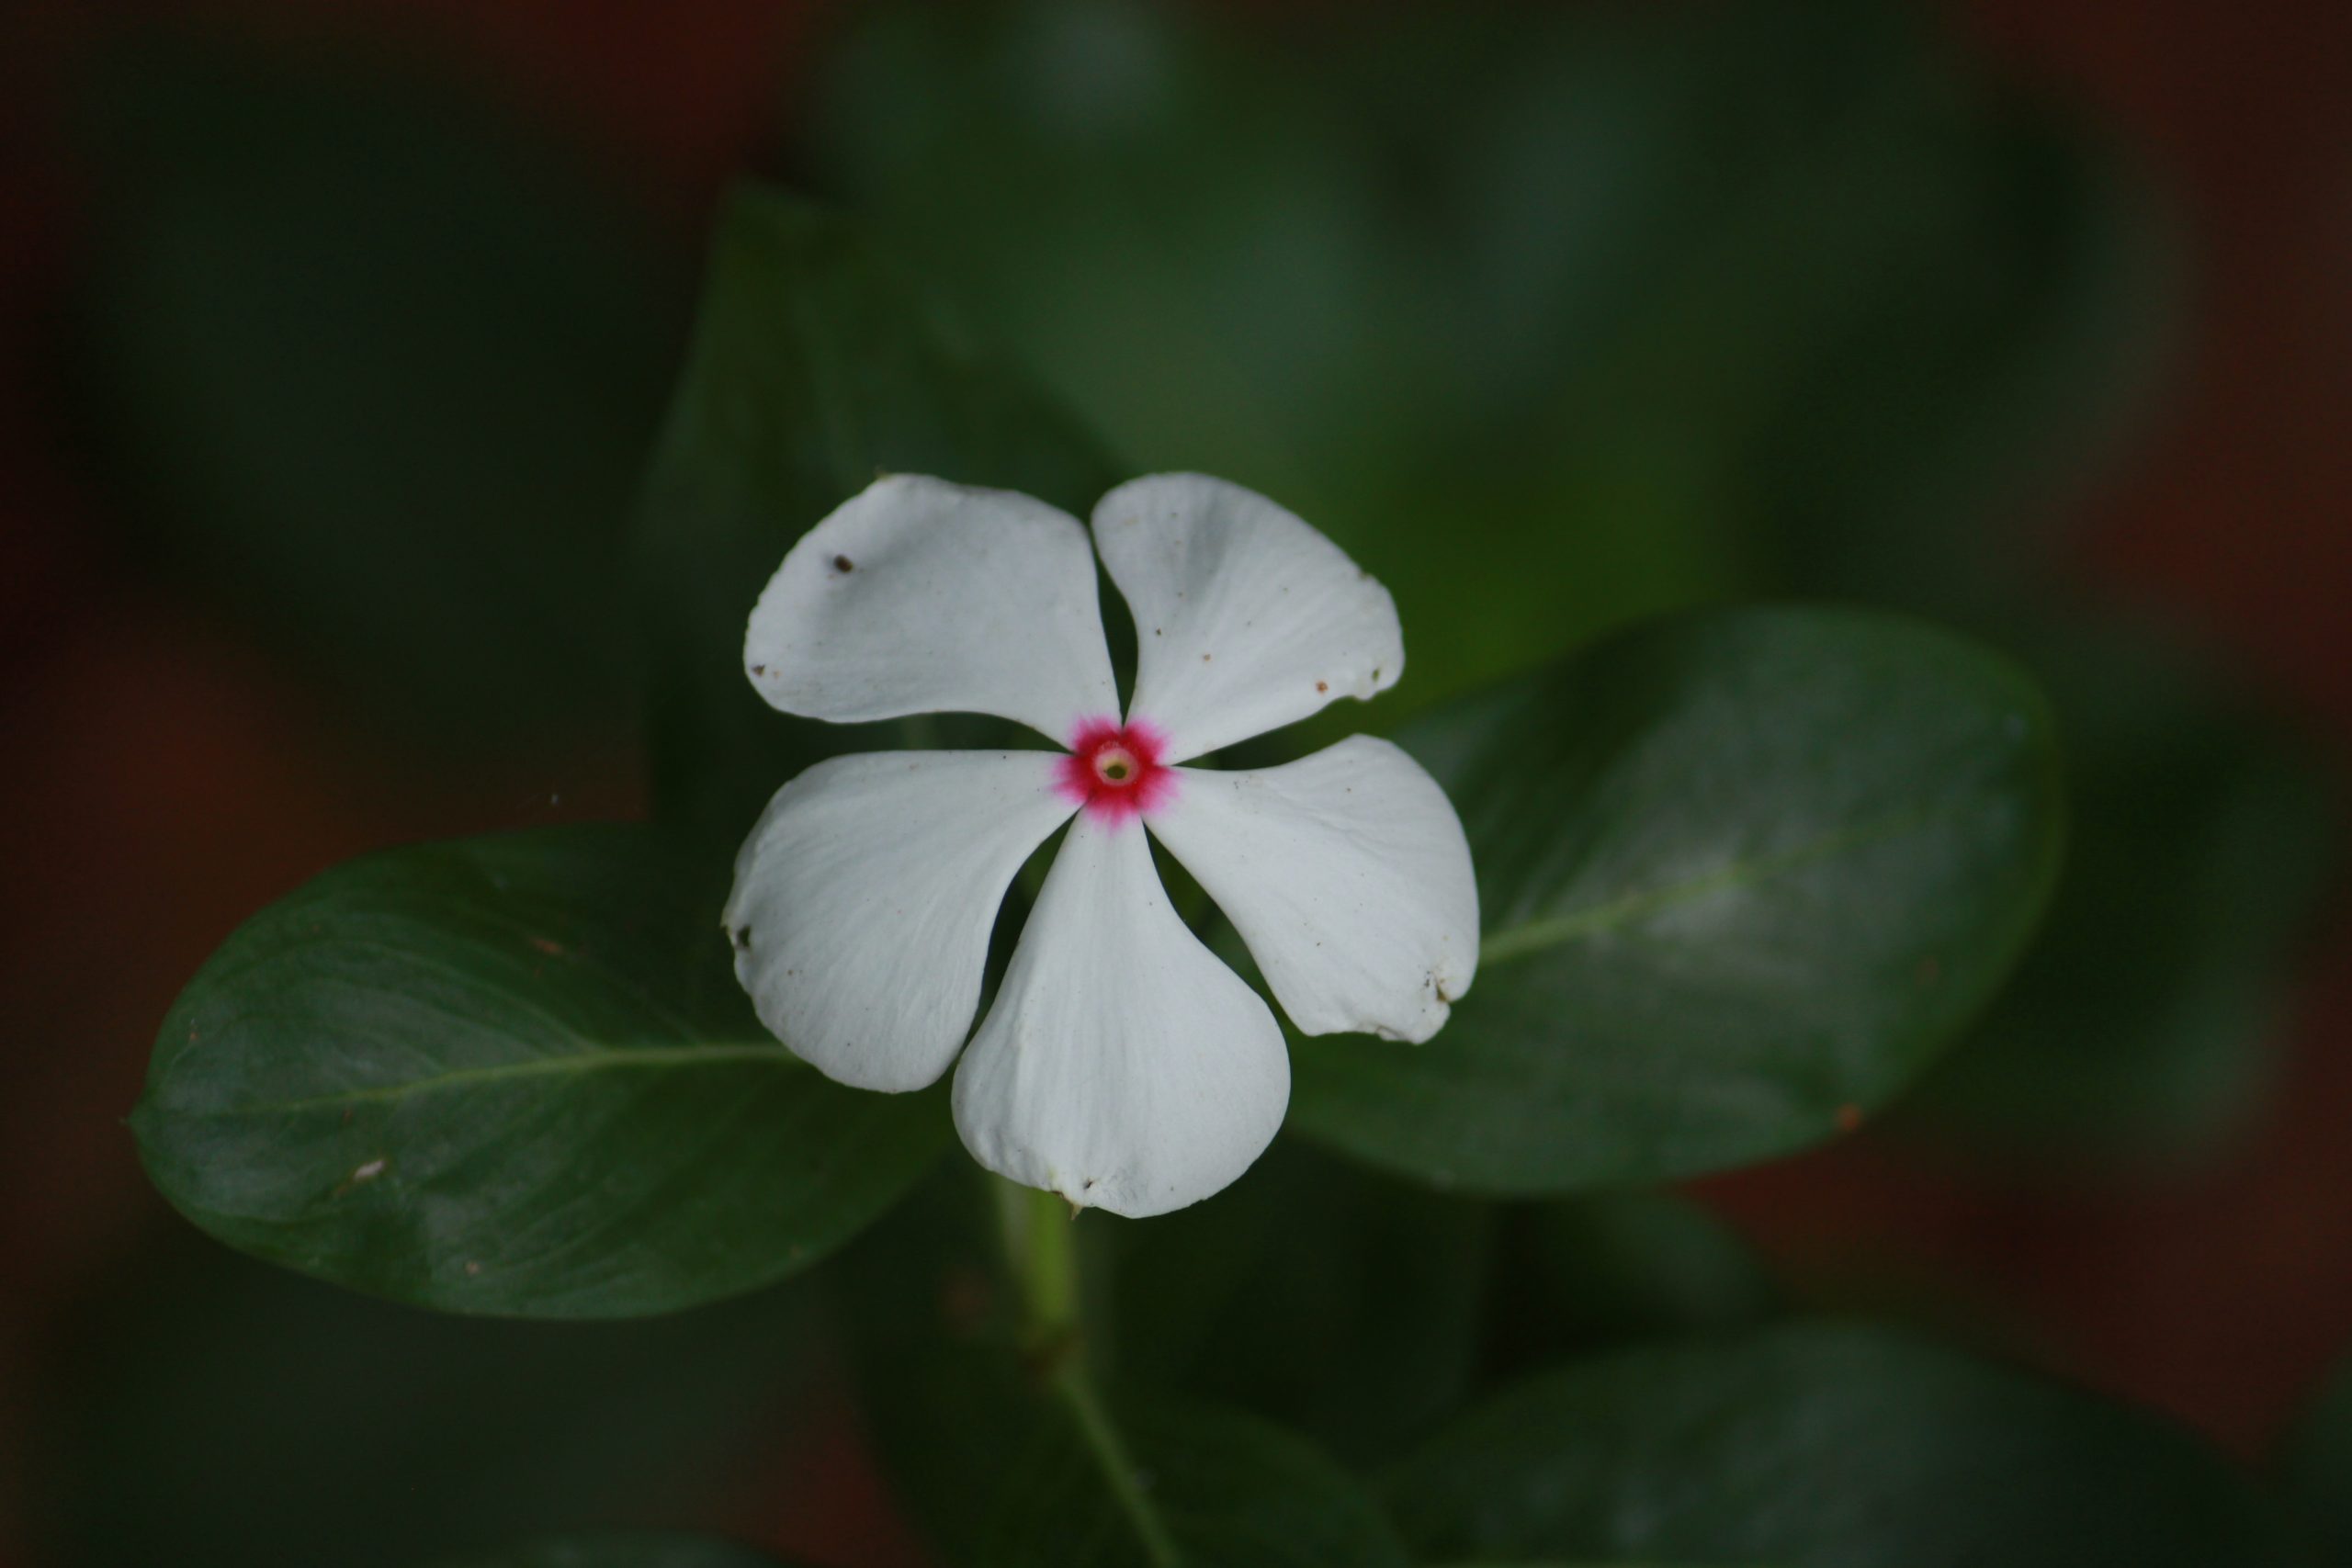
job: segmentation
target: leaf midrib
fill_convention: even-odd
[[[1635,891],[1600,904],[1528,922],[1485,939],[1478,956],[1482,968],[1507,963],[1533,953],[1617,929],[1634,920],[1712,893],[1749,886],[1837,854],[1958,815],[1959,807],[1914,807],[1858,823],[1785,850],[1743,861],[1736,858],[1719,870],[1664,886]]]
[[[750,1043],[710,1043],[702,1045],[603,1048],[521,1061],[456,1069],[420,1079],[286,1100],[230,1107],[210,1114],[241,1115],[291,1114],[370,1103],[391,1103],[415,1096],[477,1085],[540,1077],[586,1074],[610,1069],[673,1067],[730,1062],[757,1062],[782,1066],[798,1066],[798,1059],[782,1045]]]

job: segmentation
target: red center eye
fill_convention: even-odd
[[[1118,821],[1166,801],[1176,784],[1175,775],[1157,761],[1164,743],[1156,729],[1140,721],[1124,726],[1107,717],[1081,725],[1071,744],[1072,754],[1062,760],[1058,786],[1066,796],[1101,818]]]

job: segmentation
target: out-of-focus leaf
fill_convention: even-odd
[[[1102,1394],[1082,1365],[1084,1343],[1027,1344],[1016,1290],[994,1245],[989,1190],[970,1170],[950,1168],[844,1255],[836,1272],[886,1473],[947,1560],[974,1568],[1187,1568],[1333,1562],[1403,1568],[1407,1559],[1387,1520],[1359,1483],[1305,1439],[1250,1416],[1129,1389]]]
[[[2352,1359],[2338,1364],[2281,1446],[2275,1466],[2277,1479],[2310,1543],[2317,1562],[2334,1564],[2352,1562]]]
[[[685,1314],[635,1323],[549,1325],[456,1317],[373,1302],[243,1258],[173,1224],[131,1265],[101,1276],[42,1348],[40,1378],[25,1393],[33,1431],[25,1512],[35,1560],[60,1568],[250,1568],[258,1564],[397,1568],[476,1544],[596,1524],[632,1525],[718,1516],[771,1460],[776,1423],[817,1375],[814,1299],[800,1292],[766,1292]]]
[[[744,186],[730,198],[718,231],[692,351],[656,454],[642,508],[639,552],[652,647],[648,726],[659,810],[731,842],[746,831],[769,796],[804,765],[833,751],[875,746],[874,732],[790,717],[770,709],[752,691],[741,662],[744,629],[755,598],[801,533],[885,471],[922,473],[1032,493],[1082,516],[1121,476],[1073,419],[979,347],[854,226],[777,193]]]
[[[1410,637],[1409,703],[1520,667],[1610,619],[1725,590],[1708,499],[1678,483],[1691,466],[1663,445],[1644,448],[1634,472],[1562,465],[1503,446],[1489,404],[1466,416],[1458,367],[1463,296],[1487,287],[1453,270],[1443,216],[1423,210],[1347,106],[1311,78],[1162,6],[1026,0],[1001,6],[876,7],[834,54],[812,137],[820,174],[879,223],[1146,469],[1203,468],[1265,491],[1329,534],[1393,589]],[[1663,502],[1645,486],[1662,477],[1674,493]]]
[[[615,1317],[673,1310],[769,1283],[811,1262],[892,1202],[942,1147],[944,1120],[934,1099],[863,1094],[835,1086],[791,1055],[752,1020],[693,870],[649,829],[589,826],[391,851],[334,869],[245,923],[207,964],[166,1018],[133,1125],[154,1183],[191,1221],[240,1250],[369,1292],[452,1311],[555,1317]]]
[[[575,155],[446,83],[337,54],[294,52],[163,31],[99,58],[80,114],[95,174],[95,253],[86,306],[94,400],[153,522],[164,563],[187,570],[281,635],[304,673],[354,683],[373,712],[505,737],[543,735],[560,722],[609,724],[623,699],[633,646],[624,590],[628,511],[685,317],[691,275],[618,192],[592,178]]]
[[[1022,0],[1001,6],[869,7],[832,61],[810,138],[816,168],[1020,347],[1144,467],[1204,467],[1268,490],[1328,531],[1396,590],[1413,644],[1405,703],[1423,703],[1562,651],[1608,624],[1731,592],[1793,561],[1832,586],[1882,556],[1918,580],[1981,580],[2018,542],[1987,547],[1987,515],[2044,517],[2038,492],[2070,480],[2143,394],[2169,313],[2166,232],[2112,152],[1984,87],[1912,13],[1872,5],[1404,8],[1295,51],[1287,67],[1163,6]]]
[[[1611,638],[1549,671],[1431,715],[1404,740],[1446,786],[1467,829],[1481,886],[1485,963],[1444,1031],[1421,1047],[1343,1036],[1295,1042],[1293,1126],[1349,1154],[1446,1188],[1530,1194],[1657,1182],[1779,1155],[1823,1139],[1894,1096],[1975,1015],[2007,974],[2042,908],[2058,860],[2063,821],[2053,734],[2038,688],[2009,661],[1958,637],[1899,618],[1843,610],[1765,607],[1674,618]]]
[[[872,6],[834,49],[818,83],[813,143],[821,175],[899,237],[920,266],[978,310],[1147,468],[1204,467],[1286,494],[1319,483],[1310,458],[1410,395],[1386,377],[1417,298],[1389,251],[1378,190],[1329,105],[1258,50],[1233,47],[1178,8],[1120,1],[1019,0],[1010,5]],[[1363,460],[1385,461],[1374,441]]]
[[[1759,1258],[1721,1222],[1690,1200],[1663,1193],[1622,1192],[1595,1194],[1535,1205],[1521,1216],[1521,1235],[1544,1289],[1540,1299],[1555,1335],[1591,1345],[1612,1340],[1722,1330],[1756,1325],[1776,1311],[1780,1295]]]
[[[1961,1134],[2001,1157],[2143,1156],[2207,1147],[2237,1123],[2268,1083],[2283,972],[2340,860],[2340,832],[2328,783],[2310,748],[2188,656],[2146,634],[2081,619],[2021,641],[2064,721],[2075,828],[2048,924],[1981,1028],[1928,1078],[1910,1109],[1942,1135]]]
[[[1495,1214],[1486,1206],[1382,1178],[1285,1138],[1216,1200],[1148,1224],[1116,1225],[1083,1239],[1111,1241],[1102,1261],[1115,1283],[1114,1361],[1123,1378],[1247,1409],[1300,1430],[1351,1464],[1392,1455],[1461,1402],[1476,1374]]]
[[[1425,1559],[1521,1554],[1782,1564],[1794,1568],[2206,1568],[2220,1562],[2253,1568],[2291,1562],[2278,1521],[2248,1483],[2187,1433],[2058,1386],[1891,1332],[1799,1324],[1720,1341],[1634,1349],[1532,1378],[1478,1408],[1385,1476],[1385,1492],[1408,1539]]]
[[[495,1552],[444,1561],[433,1568],[785,1568],[777,1560],[732,1543],[706,1537],[646,1533],[616,1533],[612,1535],[574,1537],[538,1541]]]

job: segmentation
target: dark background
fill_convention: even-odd
[[[616,1517],[715,1525],[838,1563],[911,1560],[864,1466],[835,1374],[790,1349],[802,1307],[790,1293],[643,1329],[447,1325],[277,1277],[196,1238],[146,1186],[123,1128],[158,1021],[180,985],[238,920],[331,863],[388,842],[637,810],[641,792],[620,621],[595,538],[566,544],[565,517],[623,507],[683,334],[698,244],[725,181],[747,168],[800,176],[799,133],[838,20],[831,6],[733,0],[421,0],[66,5],[30,0],[0,21],[0,1551],[71,1563],[199,1559],[240,1540],[256,1562],[321,1551],[345,1518],[379,1532],[355,1562],[423,1545],[556,1514],[594,1476]],[[1929,17],[1957,68],[2080,116],[2125,150],[2166,211],[2179,291],[2134,413],[2064,497],[2050,579],[2141,618],[2290,742],[2305,774],[2340,801],[2352,699],[2352,8],[2314,0],[2218,7],[2188,0],[1978,0]],[[2352,927],[2332,892],[2278,939],[2283,986],[2248,1002],[2245,1111],[2155,1156],[2014,1163],[1888,1127],[1701,1191],[1765,1250],[1801,1298],[1920,1315],[2184,1419],[2243,1456],[2263,1455],[2352,1336]],[[431,388],[432,341],[407,344],[414,381],[338,378],[403,339],[406,283],[435,273],[430,254],[389,265],[382,317],[296,346],[322,399],[384,414],[311,423],[308,397],[213,428],[172,353],[224,321],[301,320],[302,274],[237,280],[218,313],[145,263],[207,222],[274,124],[234,84],[247,56],[364,62],[448,97],[453,139],[480,114],[511,131],[513,165],[453,155],[509,276],[484,283],[474,332],[514,333],[515,383]],[[271,557],[227,470],[241,441],[304,455],[271,472],[298,490],[334,463],[380,479],[351,490],[356,527],[390,494],[463,532],[482,518],[554,519],[470,592],[389,569],[352,605],[305,594],[337,558]],[[414,237],[370,183],[378,150],[362,129],[288,186],[343,224],[326,272],[355,276]],[[1355,25],[1338,6],[1218,6],[1215,27],[1271,59],[1313,54]],[[422,627],[484,682],[371,667],[334,634],[370,615]],[[609,398],[567,370],[579,324],[643,371]],[[540,192],[571,226],[500,228],[506,181]],[[469,443],[579,454],[515,481]],[[321,449],[353,427],[434,443],[428,455]],[[173,75],[179,50],[231,64]],[[571,389],[559,406],[523,405],[536,386]],[[2121,941],[2113,965],[2168,963]],[[537,572],[560,592],[500,592]],[[450,488],[402,488],[420,464]],[[547,233],[609,237],[568,252]],[[508,684],[545,702],[501,707]]]

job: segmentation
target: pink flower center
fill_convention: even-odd
[[[1081,722],[1071,742],[1071,754],[1058,761],[1057,786],[1062,795],[1102,820],[1116,823],[1164,804],[1172,795],[1177,781],[1174,772],[1158,761],[1166,743],[1159,730],[1140,718],[1123,726],[1114,718],[1104,717]]]

